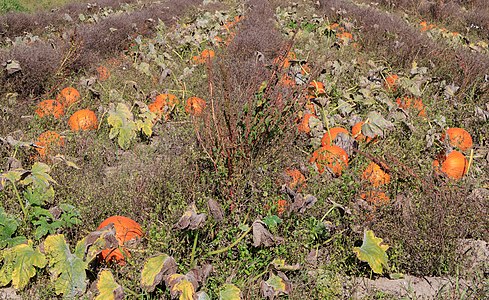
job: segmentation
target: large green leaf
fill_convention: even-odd
[[[144,265],[141,274],[141,285],[144,290],[148,292],[152,292],[158,284],[168,276],[175,273],[177,269],[176,263],[174,259],[166,254],[159,254],[147,260]]]
[[[51,279],[55,287],[55,293],[58,295],[62,294],[66,298],[74,298],[81,295],[85,292],[87,284],[86,279],[86,271],[88,264],[83,259],[76,255],[72,254],[66,241],[63,234],[56,235],[52,235],[47,237],[44,243],[44,250],[49,262],[50,271],[51,275]]]
[[[118,103],[116,108],[111,108],[109,111],[107,120],[108,124],[112,127],[109,133],[109,138],[113,139],[118,136],[118,143],[120,147],[124,149],[128,149],[132,141],[136,138],[138,129],[137,125],[134,121],[134,117],[130,109],[126,104],[122,103]]]
[[[120,300],[124,298],[124,294],[122,288],[115,280],[112,273],[108,270],[102,270],[99,274],[98,279],[96,285],[97,290],[99,294],[94,300]]]
[[[24,185],[34,184],[34,187],[42,187],[47,188],[50,184],[51,183],[56,183],[56,181],[49,175],[50,169],[50,168],[47,164],[39,162],[35,162],[32,167],[29,175],[23,180],[20,182]]]
[[[33,249],[31,241],[27,244],[20,244],[8,249],[6,249],[1,252],[0,261],[4,261],[2,267],[0,270],[0,286],[4,286],[12,282],[12,286],[17,289],[23,289],[29,282],[30,278],[36,275],[36,271],[35,267],[40,268],[44,268],[46,264],[46,257],[37,249]]]
[[[358,259],[368,263],[374,272],[378,274],[382,274],[384,267],[388,269],[388,257],[385,251],[390,247],[387,245],[381,245],[383,240],[381,238],[375,237],[373,230],[366,230],[364,233],[363,243],[362,243],[361,247],[356,247],[352,250],[357,254]]]
[[[233,284],[224,284],[222,288],[220,289],[219,294],[219,300],[241,300],[241,293],[240,289]]]
[[[0,249],[7,247],[12,247],[19,244],[26,242],[26,238],[23,236],[16,236],[12,237],[17,230],[19,224],[17,220],[7,215],[2,207],[0,207]]]

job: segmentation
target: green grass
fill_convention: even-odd
[[[80,1],[68,0],[38,0],[34,1],[30,0],[1,0],[0,5],[0,13],[5,13],[13,11],[21,12],[25,11],[30,12],[55,8],[71,2],[78,2]]]

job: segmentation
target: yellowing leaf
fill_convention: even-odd
[[[112,127],[109,133],[109,138],[113,139],[118,136],[118,143],[120,147],[124,149],[128,149],[132,140],[136,138],[137,126],[134,121],[134,117],[130,109],[126,104],[122,103],[118,103],[115,109],[113,107],[109,110],[108,115],[107,122]]]
[[[159,283],[167,276],[175,273],[177,268],[175,260],[170,256],[166,254],[160,254],[148,259],[145,263],[142,270],[141,275],[141,285],[144,290],[148,292],[152,292]]]
[[[262,281],[260,286],[261,286],[262,295],[266,298],[273,299],[278,296],[285,294],[289,294],[291,289],[291,285],[284,273],[279,273],[279,275],[272,274],[267,281]]]
[[[36,271],[35,267],[44,268],[46,264],[46,257],[37,249],[33,249],[31,241],[29,244],[20,244],[8,249],[2,250],[0,258],[0,262],[3,262],[2,267],[0,270],[0,286],[4,286],[12,282],[12,286],[17,289],[23,289],[29,282],[30,278],[36,275]]]
[[[194,300],[195,296],[196,296],[195,291],[196,287],[194,285],[187,276],[179,274],[173,274],[167,277],[167,285],[170,291],[170,293],[173,298],[179,295],[179,300]]]
[[[357,254],[358,259],[368,263],[374,272],[378,274],[382,274],[384,267],[388,269],[388,257],[385,251],[390,247],[387,245],[381,245],[382,239],[374,236],[374,232],[370,230],[365,230],[364,235],[363,242],[361,247],[356,247],[352,250]]]
[[[120,300],[124,298],[123,288],[116,282],[112,274],[109,270],[102,270],[99,274],[98,280],[96,284],[97,289],[100,294],[94,300]]]
[[[51,279],[55,287],[55,293],[58,295],[63,294],[65,298],[74,298],[83,294],[86,289],[86,275],[87,263],[81,258],[71,253],[68,245],[65,240],[64,235],[60,234],[56,235],[51,235],[47,237],[44,243],[44,251],[49,262],[50,271],[51,275]]]
[[[224,284],[219,293],[219,300],[241,300],[241,293],[240,289],[233,284]]]

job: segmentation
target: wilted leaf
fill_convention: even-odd
[[[358,259],[368,263],[374,272],[381,275],[383,271],[383,267],[388,268],[388,257],[385,251],[390,247],[387,245],[381,245],[382,239],[375,236],[373,230],[365,230],[364,235],[363,242],[361,247],[354,247],[353,251],[357,254]]]
[[[210,212],[214,219],[218,222],[222,221],[224,219],[224,215],[221,207],[217,201],[209,197],[207,205]]]
[[[295,271],[300,269],[300,265],[299,264],[289,265],[286,264],[284,259],[274,259],[271,263],[271,264],[274,268],[275,269],[279,271]]]
[[[28,284],[30,279],[36,275],[36,271],[35,267],[40,268],[44,268],[46,264],[46,257],[37,249],[33,249],[31,241],[27,244],[20,244],[8,249],[2,250],[0,257],[0,262],[2,262],[2,267],[0,270],[0,286],[4,286],[12,282],[12,286],[17,289],[22,289]]]
[[[214,271],[214,270],[212,266],[213,265],[207,264],[206,265],[192,268],[186,275],[189,276],[193,276],[198,283],[204,283],[207,278],[210,274],[210,273]]]
[[[194,203],[193,203],[189,205],[189,206],[177,223],[173,227],[180,230],[187,228],[191,230],[195,230],[195,229],[203,227],[205,223],[206,218],[206,214],[205,213],[199,214],[198,215],[196,211],[197,209]]]
[[[272,274],[267,281],[262,281],[260,285],[262,294],[262,296],[267,298],[272,299],[280,295],[289,294],[291,289],[291,285],[287,277],[283,273],[279,272],[279,275]]]
[[[55,160],[59,160],[63,162],[68,166],[78,170],[81,169],[80,167],[73,162],[67,159],[64,155],[58,154],[56,156],[52,157]]]
[[[111,271],[107,270],[102,270],[99,274],[98,279],[96,285],[97,290],[99,294],[94,300],[119,300],[124,299],[124,294],[123,289],[115,280]]]
[[[459,87],[452,83],[453,84],[447,85],[446,84],[444,91],[444,95],[446,99],[449,99],[455,96],[456,92],[458,91],[460,87]]]
[[[257,220],[252,224],[253,234],[253,245],[254,247],[258,247],[262,245],[266,247],[269,247],[279,243],[283,242],[283,238],[275,236],[272,235],[265,227],[263,222],[259,220]]]
[[[240,289],[233,284],[224,284],[222,288],[220,289],[219,294],[219,300],[241,300],[241,293]]]
[[[68,245],[65,240],[64,235],[60,234],[48,236],[44,242],[44,252],[48,258],[51,276],[51,281],[54,282],[55,292],[58,295],[63,294],[64,297],[69,298],[74,298],[83,294],[86,288],[86,271],[88,264],[80,257],[71,253]]]
[[[374,138],[376,136],[384,137],[387,130],[394,128],[394,124],[383,117],[379,112],[373,111],[368,114],[367,117],[369,121],[362,126],[361,131],[363,135]]]
[[[95,259],[100,252],[105,249],[110,249],[118,247],[119,243],[116,237],[116,232],[112,223],[107,226],[99,230],[90,233],[83,239],[78,242],[75,249],[75,255],[81,258],[88,263]]]
[[[294,197],[294,201],[291,206],[291,211],[295,212],[304,213],[307,209],[311,207],[317,202],[317,198],[309,194],[303,197],[301,193],[296,193]]]
[[[7,75],[9,75],[13,74],[22,70],[22,69],[19,62],[15,60],[8,60],[7,62],[2,65],[4,66],[7,73]]]
[[[166,254],[160,254],[147,260],[144,265],[141,274],[141,285],[143,289],[148,292],[152,292],[159,283],[167,276],[175,273],[177,269],[176,263],[174,259]]]
[[[170,291],[172,298],[179,296],[179,300],[194,300],[195,295],[197,287],[196,283],[192,283],[189,277],[179,274],[173,274],[168,276],[166,280],[166,284]]]
[[[209,300],[211,299],[209,295],[206,292],[202,291],[201,291],[196,294],[196,300]]]

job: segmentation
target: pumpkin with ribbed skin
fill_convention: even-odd
[[[325,146],[321,147],[314,152],[309,160],[310,163],[315,163],[319,173],[323,174],[327,167],[335,176],[340,176],[344,168],[348,167],[348,155],[345,150],[335,145],[330,146]]]
[[[427,116],[425,108],[421,98],[413,98],[406,96],[403,98],[398,98],[397,97],[396,102],[399,107],[403,109],[416,109],[418,112],[418,116],[425,117]]]
[[[383,171],[380,167],[380,166],[373,162],[371,162],[367,167],[362,174],[362,179],[367,180],[375,187],[378,187],[382,185],[387,184],[390,182],[390,175]]]
[[[191,97],[189,98],[188,98],[186,103],[185,110],[188,113],[193,116],[201,116],[206,106],[206,101],[200,98],[196,97]]]
[[[320,95],[324,95],[326,92],[324,83],[314,80],[312,81],[311,81],[308,87],[308,92],[309,94],[312,98],[317,97]]]
[[[135,221],[127,217],[121,216],[111,216],[103,221],[96,230],[99,230],[113,222],[116,233],[116,238],[119,243],[119,248],[104,249],[101,253],[101,258],[107,262],[114,261],[121,265],[125,265],[125,257],[130,257],[130,252],[124,247],[128,241],[138,240],[143,236],[143,232],[141,226]],[[122,250],[124,253],[121,252],[121,248]]]
[[[435,171],[440,171],[444,173],[447,177],[455,180],[459,180],[466,174],[468,166],[468,162],[464,155],[457,151],[453,151],[447,155],[441,163],[441,169],[440,167],[440,163],[437,159],[433,162],[433,166],[435,169]]]
[[[469,149],[473,146],[473,141],[471,135],[465,130],[461,128],[448,128],[445,134],[442,135],[442,140],[444,140],[445,136],[448,135],[450,145],[454,147],[458,148],[463,151],[465,151]]]
[[[69,118],[68,123],[68,124],[72,131],[87,130],[97,129],[98,127],[98,121],[95,113],[92,111],[88,109],[84,109],[76,112]]]
[[[75,88],[71,87],[67,87],[63,89],[62,89],[60,93],[57,95],[56,100],[61,103],[64,107],[68,107],[77,102],[80,100],[80,94]]]
[[[57,119],[64,115],[64,108],[62,104],[55,100],[51,99],[47,100],[45,100],[40,102],[37,106],[35,113],[41,118],[51,115],[55,118]]]
[[[328,130],[323,136],[321,140],[321,145],[323,146],[327,146],[331,145],[338,135],[338,134],[342,133],[346,135],[349,135],[349,133],[346,129],[339,127],[335,127]]]
[[[394,74],[391,74],[387,76],[386,75],[384,85],[387,90],[391,91],[395,91],[397,88],[398,81],[399,79],[398,75]]]
[[[36,148],[36,150],[39,154],[41,158],[46,158],[46,156],[54,154],[58,150],[65,145],[64,137],[54,131],[45,131],[38,137],[38,141],[34,144],[43,148]]]

